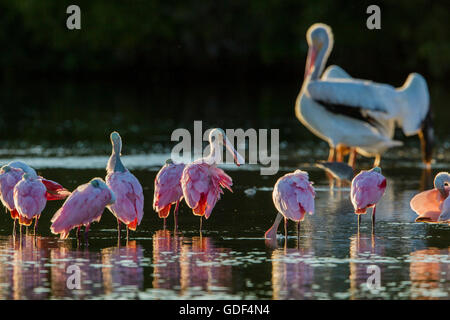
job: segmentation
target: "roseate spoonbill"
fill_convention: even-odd
[[[351,78],[343,71],[328,70],[320,80],[321,75],[333,45],[333,35],[329,26],[317,22],[309,28],[306,36],[309,48],[305,71],[304,81],[296,101],[295,109],[297,118],[313,133],[329,143],[330,149],[328,161],[333,161],[336,148],[337,151],[336,161],[342,161],[342,150],[352,147],[363,154],[376,157],[376,166],[380,159],[380,155],[390,147],[399,146],[401,142],[392,140],[394,132],[395,125],[399,125],[407,136],[419,134],[424,154],[423,159],[429,165],[432,155],[433,130],[431,124],[431,118],[429,106],[429,94],[425,79],[417,73],[410,74],[402,87],[398,88],[365,80]]]
[[[315,191],[309,179],[307,171],[297,170],[292,173],[286,174],[277,180],[273,190],[272,196],[274,204],[278,212],[274,223],[271,228],[269,228],[265,234],[265,239],[276,239],[277,230],[282,218],[284,217],[285,229],[285,236],[287,239],[287,220],[289,219],[297,222],[298,232],[300,229],[300,222],[304,220],[305,214],[309,213],[311,216],[314,212],[314,205]]]
[[[89,182],[78,187],[66,200],[63,205],[55,214],[51,220],[52,223],[51,230],[53,234],[60,234],[60,239],[66,239],[68,236],[71,229],[78,227],[78,237],[79,237],[81,226],[85,225],[85,239],[87,239],[89,228],[91,223],[100,221],[103,212],[106,206],[115,202],[116,198],[113,192],[101,178],[94,178]]]
[[[194,215],[200,216],[200,230],[201,232],[202,217],[209,218],[216,203],[220,199],[220,195],[223,193],[222,188],[226,188],[231,191],[232,179],[221,169],[217,167],[217,163],[220,159],[222,152],[222,145],[224,145],[231,153],[237,166],[244,163],[244,159],[234,148],[222,129],[216,128],[209,133],[209,141],[211,150],[209,155],[186,165],[183,171],[181,182],[184,198],[187,204],[193,211]]]
[[[18,218],[21,225],[30,226],[34,218],[35,219],[34,232],[35,235],[39,217],[46,205],[47,200],[46,195],[46,188],[42,181],[38,179],[37,175],[29,173],[25,173],[20,181],[15,185],[13,193],[14,195],[14,204],[19,216]]]
[[[169,215],[171,206],[175,203],[174,217],[175,227],[177,229],[178,219],[178,212],[179,204],[183,197],[183,191],[181,185],[181,180],[185,164],[181,163],[175,164],[171,159],[167,159],[165,165],[160,170],[155,178],[154,187],[153,209],[157,212],[159,217],[164,219],[164,227],[166,219]]]
[[[120,158],[122,146],[122,141],[119,133],[113,132],[110,136],[112,147],[112,152],[107,165],[107,170],[106,183],[110,189],[114,192],[116,199],[114,203],[107,206],[107,207],[117,219],[118,227],[118,235],[120,239],[120,224],[121,222],[125,224],[127,228],[127,240],[128,238],[129,229],[136,230],[137,226],[140,224],[143,217],[144,196],[142,186],[134,175],[125,168]]]
[[[434,222],[443,223],[441,222],[450,223],[450,199],[449,195],[450,191],[450,176],[448,172],[439,172],[434,179],[434,189],[428,190],[415,195],[410,202],[411,208],[419,215],[415,222]]]
[[[26,172],[33,177],[37,176],[37,179],[41,181],[46,187],[46,200],[56,200],[63,199],[71,193],[59,184],[53,181],[44,178],[37,175],[35,170],[24,163],[20,161],[14,161],[4,166],[0,170],[0,199],[4,206],[10,211],[11,217],[14,221],[13,233],[15,230],[15,223],[19,216],[14,203],[14,188]]]
[[[383,195],[386,188],[386,178],[381,173],[381,168],[377,167],[370,170],[363,170],[353,178],[351,186],[351,201],[354,207],[355,212],[358,216],[358,226],[359,228],[361,214],[366,214],[367,208],[373,208],[372,213],[372,227],[375,223],[375,219],[376,205]]]

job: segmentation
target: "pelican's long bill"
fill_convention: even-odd
[[[238,166],[245,163],[245,159],[241,156],[233,146],[233,145],[225,135],[223,138],[223,143],[226,148],[233,156],[235,164]]]

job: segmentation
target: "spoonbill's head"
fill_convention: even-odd
[[[211,144],[215,143],[219,146],[224,145],[225,147],[233,156],[235,164],[238,166],[245,163],[244,159],[237,151],[233,146],[233,145],[226,136],[225,132],[221,129],[220,128],[216,128],[210,131],[209,140]]]
[[[111,194],[111,200],[109,204],[113,204],[116,200],[115,194],[114,193],[107,185],[102,178],[93,178],[90,182],[91,185],[95,188],[97,188],[103,190],[108,190]]]
[[[449,194],[448,193],[446,186],[449,186],[450,182],[450,174],[447,172],[441,172],[437,174],[434,180],[434,185],[436,189],[438,189],[441,194],[444,198],[447,198]]]
[[[0,168],[0,173],[6,173],[10,171],[11,169],[11,167],[7,165],[5,165]]]
[[[381,168],[379,167],[374,167],[374,168],[370,170],[378,173],[381,174]]]
[[[111,133],[110,137],[114,152],[119,153],[121,152],[122,144],[122,140],[120,134],[117,132],[115,131]]]
[[[328,25],[321,23],[314,23],[308,30],[306,36],[309,48],[308,53],[305,69],[305,78],[311,74],[311,79],[317,79],[321,74],[323,70],[324,65],[324,61],[328,58],[330,52],[333,46],[333,34],[330,27]]]

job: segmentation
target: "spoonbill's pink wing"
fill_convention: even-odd
[[[47,201],[46,196],[46,188],[40,180],[34,179],[36,180],[22,180],[17,183],[14,189],[14,201],[15,207],[19,214],[19,220],[21,224],[27,225],[31,225],[33,217],[39,217],[41,213],[45,207]]]
[[[221,169],[203,162],[195,162],[188,165],[184,169],[181,181],[184,197],[188,206],[193,209],[193,214],[202,216],[209,217],[217,201],[223,192],[221,188],[226,188],[232,191],[232,179]]]
[[[275,207],[285,217],[294,221],[302,221],[306,212],[313,214],[314,212],[314,205],[315,191],[308,179],[308,174],[300,170],[297,170],[293,173],[287,174],[280,178],[275,185],[272,195]]]
[[[111,202],[111,193],[109,189],[95,188],[91,183],[87,183],[78,187],[66,200],[61,208],[56,212],[51,221],[52,222],[51,229],[52,233],[56,234],[61,233],[61,239],[67,238],[69,231],[75,227],[83,225],[87,225],[95,221],[100,221],[103,211],[107,204]]]
[[[425,191],[418,194],[413,197],[410,202],[410,206],[412,210],[416,212],[419,215],[416,219],[417,222],[436,222],[441,214],[441,206],[443,201],[443,197],[435,187],[434,189]],[[447,191],[450,191],[450,187],[446,187]]]
[[[371,171],[362,171],[353,179],[351,189],[351,200],[357,214],[358,213],[366,213],[366,208],[376,204],[380,200],[383,195],[386,188],[386,179],[382,175],[377,172]]]
[[[131,230],[135,230],[136,228],[141,222],[143,215],[144,198],[142,186],[134,175],[128,171],[123,172],[113,172],[108,174],[106,178],[106,182],[108,186],[114,193],[116,197],[116,201],[112,205],[108,205],[108,209],[122,222],[128,226]]]
[[[4,172],[0,174],[0,199],[2,203],[7,209],[11,211],[15,209],[14,200],[14,188],[17,183],[21,180],[24,173],[21,169],[10,167],[10,169],[8,172]]]
[[[181,179],[185,165],[181,163],[182,164],[168,164],[164,165],[158,173],[155,179],[155,183],[153,203],[153,207],[155,211],[157,211],[160,218],[165,218],[169,215],[171,204],[181,200],[183,196],[183,191],[181,185]]]
[[[46,179],[42,177],[39,177],[39,178],[45,186],[47,190],[46,194],[47,200],[60,200],[64,199],[70,195],[70,192],[66,189],[60,184],[54,181]]]

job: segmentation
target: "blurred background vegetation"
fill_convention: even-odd
[[[230,0],[226,1],[186,0],[94,0],[0,0],[0,41],[3,45],[0,55],[0,106],[4,115],[0,120],[1,144],[15,143],[70,142],[98,140],[104,142],[105,133],[112,129],[119,130],[134,141],[139,141],[139,136],[167,142],[172,128],[192,126],[194,120],[203,119],[207,124],[231,127],[284,128],[280,136],[288,141],[303,138],[318,142],[294,117],[294,102],[302,81],[307,50],[305,32],[312,23],[321,22],[330,24],[336,41],[327,65],[338,64],[355,77],[375,80],[400,87],[410,72],[420,72],[427,79],[432,97],[432,107],[441,112],[437,124],[437,134],[446,137],[449,132],[448,125],[439,119],[447,119],[450,114],[447,108],[450,64],[450,4],[448,0],[435,1],[417,0],[378,1],[292,0]],[[76,3],[81,9],[81,30],[70,31],[66,27],[66,7]],[[366,7],[377,3],[381,9],[381,30],[367,30],[366,25]]]
[[[175,75],[212,77],[218,80],[223,76],[259,78],[266,72],[275,76],[297,78],[303,69],[306,53],[305,32],[312,23],[320,21],[329,24],[334,32],[336,43],[330,61],[345,67],[350,73],[373,79],[404,79],[410,69],[437,79],[448,78],[450,67],[449,1],[403,0],[380,2],[383,29],[371,31],[366,28],[366,7],[374,1],[296,0],[234,0],[222,1],[188,0],[182,1],[160,0],[76,0],[45,0],[0,0],[0,40],[4,45],[0,55],[0,68],[5,79],[33,74],[83,76],[114,76],[120,74],[135,77],[166,78]],[[67,18],[66,9],[69,4],[79,4],[82,14],[82,30],[70,31],[65,27]]]

